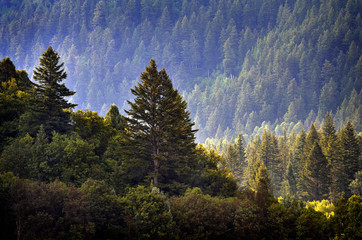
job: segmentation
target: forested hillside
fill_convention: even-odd
[[[38,62],[38,57],[50,44],[63,57],[68,75],[66,82],[70,89],[77,92],[70,100],[77,103],[79,109],[92,109],[104,116],[112,102],[122,109],[127,108],[126,100],[133,98],[129,91],[150,59],[154,58],[160,66],[165,67],[178,88],[189,103],[189,109],[198,129],[197,140],[202,143],[207,138],[236,137],[241,131],[245,134],[260,133],[259,127],[274,130],[285,126],[291,131],[295,127],[300,130],[301,126],[306,130],[314,120],[320,125],[327,111],[332,112],[337,128],[342,128],[350,118],[357,131],[362,131],[361,116],[362,61],[361,54],[361,18],[362,4],[360,0],[331,0],[319,1],[309,0],[279,1],[218,0],[204,1],[191,0],[177,1],[160,0],[154,1],[137,0],[107,1],[100,0],[72,1],[65,0],[57,1],[13,1],[1,0],[0,58],[9,56],[20,69],[25,68],[30,74]]]
[[[182,0],[111,0],[0,0],[0,239],[7,239],[304,239],[362,239],[362,61],[361,0]]]
[[[128,101],[129,107],[125,116],[121,115],[117,106],[112,104],[104,118],[88,110],[72,111],[76,105],[66,99],[74,94],[63,82],[67,76],[59,56],[50,45],[41,56],[39,66],[34,69],[34,83],[29,80],[26,72],[17,70],[9,57],[0,61],[0,153],[0,237],[6,239],[233,239],[361,239],[362,205],[361,136],[357,136],[352,123],[348,121],[345,127],[337,133],[332,117],[327,113],[320,130],[313,123],[307,133],[303,129],[297,136],[294,131],[288,136],[285,128],[281,137],[276,137],[271,131],[265,131],[260,139],[258,135],[245,147],[245,141],[241,133],[235,141],[220,141],[215,148],[226,157],[195,143],[195,130],[187,109],[187,103],[174,87],[165,69],[158,71],[156,63],[153,59],[141,74],[140,81],[130,90],[135,99]]]

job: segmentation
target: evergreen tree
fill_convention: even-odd
[[[346,192],[347,184],[345,173],[345,168],[342,157],[342,151],[340,143],[336,133],[335,127],[331,116],[328,111],[325,117],[325,120],[322,128],[321,143],[322,149],[325,156],[328,162],[328,168],[330,172],[330,198],[333,200],[339,199]]]
[[[112,104],[110,108],[106,114],[105,119],[105,121],[107,121],[111,123],[112,127],[118,130],[119,130],[123,129],[124,125],[123,120],[118,108],[115,104]]]
[[[265,166],[261,161],[257,170],[256,168],[256,173],[255,180],[257,185],[256,188],[256,202],[262,211],[265,211],[270,204],[272,199],[273,199],[273,190],[270,178],[268,172],[267,168]]]
[[[359,161],[361,154],[361,149],[359,144],[358,139],[355,133],[354,127],[351,122],[348,121],[345,127],[341,130],[340,135],[340,140],[342,148],[342,152],[343,162],[345,165],[345,172],[347,179],[348,183],[354,179],[356,173],[361,170],[360,168]]]
[[[20,71],[16,70],[15,66],[9,58],[4,58],[0,63],[0,153],[3,148],[8,142],[10,138],[16,137],[18,133],[19,117],[23,114],[26,109],[27,103],[30,98],[30,94],[33,84],[28,78],[26,71]]]
[[[309,152],[310,152],[315,142],[318,142],[319,144],[319,140],[320,138],[318,132],[317,132],[315,124],[312,124],[309,129],[305,139],[305,144],[304,151],[306,156],[308,156]]]
[[[141,82],[130,91],[135,95],[134,102],[129,102],[131,109],[125,112],[129,115],[126,119],[128,124],[127,128],[136,146],[142,146],[144,149],[145,158],[152,163],[152,169],[148,169],[146,175],[153,178],[153,184],[164,190],[177,193],[185,189],[191,182],[192,173],[195,166],[193,161],[195,152],[194,133],[196,132],[192,128],[193,124],[186,109],[187,104],[182,98],[176,89],[174,89],[172,83],[165,70],[158,71],[155,61],[152,59],[149,66],[146,67],[146,71],[141,74]]]
[[[227,148],[225,158],[226,163],[226,167],[235,175],[236,175],[235,172],[237,170],[238,164],[237,153],[235,147],[234,149],[234,144],[229,144]]]
[[[70,129],[70,112],[63,110],[75,108],[76,104],[69,103],[66,98],[75,94],[75,92],[69,90],[62,81],[66,79],[67,75],[63,68],[64,63],[59,63],[60,56],[55,52],[51,46],[49,46],[40,59],[40,66],[35,68],[33,77],[38,83],[35,88],[35,95],[28,108],[28,111],[22,116],[21,123],[21,132],[24,133],[28,132],[32,135],[36,134],[41,124],[43,124],[46,133],[49,137],[52,131],[55,131],[63,133]]]
[[[271,173],[271,180],[274,186],[275,193],[277,193],[278,195],[281,185],[283,173],[282,170],[282,162],[281,162],[279,150],[277,141],[275,135],[269,131],[264,131],[262,138],[261,145],[258,151],[258,159],[262,162],[263,162],[265,166]]]
[[[241,183],[243,185],[245,185],[244,181],[246,180],[246,176],[247,162],[245,148],[245,141],[242,134],[240,133],[237,138],[235,144],[235,148],[237,153],[238,159],[238,160],[240,163],[240,167],[239,171]]]
[[[312,147],[306,161],[305,166],[303,171],[302,180],[303,188],[306,200],[320,200],[325,199],[328,195],[329,172],[327,167],[328,163],[326,158],[323,153],[322,150],[317,141],[316,141]]]
[[[288,163],[284,177],[284,180],[282,184],[282,190],[281,192],[283,197],[291,196],[295,196],[297,192],[297,187],[296,176],[293,171],[293,168],[292,163],[290,160]]]

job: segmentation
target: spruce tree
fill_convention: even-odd
[[[281,194],[281,196],[285,197],[290,196],[296,196],[297,192],[297,182],[298,178],[297,177],[298,175],[294,172],[296,168],[295,167],[295,159],[292,157],[294,156],[290,156],[286,168],[284,175],[284,179],[282,183]],[[293,154],[291,152],[290,155],[292,155]]]
[[[192,173],[195,166],[194,160],[195,148],[194,136],[195,130],[192,129],[193,125],[189,116],[189,112],[186,110],[187,104],[182,98],[178,91],[174,89],[171,80],[164,69],[158,72],[156,62],[151,58],[150,65],[146,67],[146,71],[141,74],[141,82],[130,91],[135,97],[134,102],[128,101],[131,109],[125,112],[128,114],[127,121],[127,127],[135,146],[143,147],[144,158],[151,163],[152,168],[148,169],[145,176],[152,179],[154,185],[159,187],[164,190],[176,193],[186,189],[191,182]]]
[[[332,117],[328,112],[325,117],[325,120],[322,129],[321,140],[321,144],[323,152],[328,162],[328,168],[330,172],[330,198],[333,200],[339,199],[346,192],[347,186],[346,176],[345,172],[345,168],[342,157],[342,151],[340,143],[338,138],[336,132]]]
[[[258,150],[258,159],[263,162],[265,166],[271,173],[271,180],[273,184],[275,193],[279,194],[280,189],[283,175],[282,168],[282,162],[281,162],[279,150],[277,140],[274,134],[269,131],[264,131],[262,138],[261,145],[259,149]]]
[[[75,94],[75,92],[69,90],[62,81],[66,79],[67,75],[63,68],[64,63],[59,63],[60,56],[55,52],[51,46],[49,46],[40,59],[40,65],[35,68],[33,77],[38,83],[35,88],[35,96],[29,107],[27,112],[22,116],[21,123],[21,130],[24,134],[27,132],[34,136],[38,131],[41,124],[42,124],[47,135],[50,136],[52,131],[63,133],[70,129],[70,112],[63,110],[75,108],[76,104],[69,103],[66,98]]]
[[[302,177],[303,188],[305,196],[305,200],[320,200],[325,199],[328,195],[329,172],[327,167],[328,163],[326,158],[323,153],[322,150],[317,141],[315,141],[311,149],[306,161]]]
[[[237,152],[238,157],[238,161],[240,165],[239,173],[240,175],[241,185],[245,185],[246,178],[247,172],[246,173],[247,167],[247,162],[245,150],[245,141],[242,135],[243,134],[239,134],[236,140],[235,144],[235,148]]]
[[[242,163],[240,158],[239,157],[239,156],[237,148],[236,143],[231,142],[231,143],[227,148],[225,158],[226,166],[231,173],[233,173],[234,177],[238,178],[239,182],[240,182],[242,175]]]
[[[261,209],[261,211],[265,211],[270,204],[272,199],[273,199],[273,189],[269,175],[268,171],[264,164],[262,162],[258,162],[260,163],[255,165],[259,167],[256,170],[255,180],[256,184],[256,201],[258,205]]]
[[[357,136],[356,136],[353,124],[349,121],[348,121],[345,127],[341,130],[340,135],[340,139],[342,150],[342,154],[343,162],[345,165],[345,172],[347,176],[347,181],[350,182],[355,178],[355,174],[359,171],[361,170],[359,165],[359,161],[361,154],[361,148],[360,148]],[[349,190],[346,195],[350,194]]]

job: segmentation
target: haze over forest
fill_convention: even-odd
[[[265,126],[280,133],[285,126],[289,133],[294,127],[297,132],[303,127],[307,129],[314,120],[320,125],[327,110],[332,113],[339,129],[350,119],[357,130],[361,132],[361,90],[362,86],[361,31],[361,1],[284,1],[280,0],[266,1],[227,0],[197,1],[190,0],[178,1],[142,1],[138,0],[124,1],[10,1],[2,0],[1,4],[0,57],[9,56],[19,69],[26,69],[30,76],[34,67],[38,65],[41,53],[51,44],[65,63],[67,75],[66,85],[76,93],[70,101],[78,104],[78,109],[90,109],[104,116],[112,102],[122,109],[128,108],[126,101],[133,98],[129,90],[138,80],[140,74],[151,58],[155,59],[160,68],[164,67],[188,103],[188,109],[199,130],[196,135],[199,142],[204,142],[206,138],[236,137],[240,132],[244,134],[261,133]]]
[[[319,239],[362,239],[362,30],[362,0],[119,0],[0,0],[0,239],[206,239]]]

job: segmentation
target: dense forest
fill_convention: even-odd
[[[65,99],[75,94],[62,83],[68,77],[59,56],[51,46],[41,56],[39,65],[33,72],[34,83],[30,81],[26,72],[17,70],[9,57],[0,61],[1,146],[0,165],[1,237],[7,239],[218,239],[227,237],[233,239],[317,239],[356,239],[361,236],[362,208],[361,137],[357,137],[352,123],[348,121],[345,127],[337,134],[332,118],[328,112],[320,132],[313,123],[307,133],[302,129],[300,133],[287,136],[284,128],[283,136],[278,138],[271,131],[264,131],[261,138],[257,135],[248,145],[246,150],[242,134],[225,146],[221,140],[216,147],[222,153],[226,148],[225,159],[215,152],[195,143],[195,133],[186,102],[174,87],[165,69],[159,71],[153,58],[140,76],[141,80],[130,92],[135,96],[125,116],[121,115],[117,106],[112,104],[104,118],[88,110],[72,111],[76,105]]]
[[[216,152],[195,143],[195,133],[186,102],[174,87],[165,69],[159,71],[153,58],[140,76],[141,81],[130,91],[134,96],[126,115],[121,115],[117,106],[112,104],[104,118],[89,110],[72,111],[76,105],[65,99],[75,94],[62,83],[68,77],[58,54],[50,45],[40,58],[40,63],[33,73],[34,82],[30,81],[26,72],[17,70],[9,57],[0,62],[1,145],[0,164],[0,204],[1,237],[7,239],[219,239],[226,238],[232,239],[357,239],[362,236],[362,195],[361,137],[357,136],[352,123],[348,121],[345,127],[337,133],[331,115],[327,113],[321,129],[317,131],[313,123],[307,133],[302,129],[297,136],[294,131],[288,137],[285,128],[281,137],[276,137],[274,133],[265,130],[261,138],[257,134],[246,147],[242,134],[229,143],[220,141],[215,148],[222,153],[226,148],[225,159]]]
[[[361,17],[362,0],[289,0],[212,0],[208,1],[192,0],[157,0],[153,1],[139,0],[106,1],[100,0],[16,1],[0,0],[0,59],[9,56],[20,69],[24,69],[31,73],[33,68],[38,65],[38,58],[50,44],[63,57],[68,77],[66,84],[77,93],[70,100],[78,104],[78,109],[91,109],[105,116],[110,104],[116,104],[122,111],[128,108],[127,100],[134,98],[129,90],[136,83],[140,73],[152,57],[161,66],[167,69],[177,88],[188,102],[191,116],[199,130],[196,135],[198,142],[204,142],[206,138],[236,138],[239,133],[255,135],[260,128],[273,130],[285,122],[291,130],[296,124],[299,130],[302,125],[306,131],[312,122],[321,124],[327,111],[332,114],[337,128],[341,128],[350,120],[358,131],[362,130],[360,102],[362,98]]]
[[[362,4],[360,0],[291,1],[241,0],[179,1],[159,0],[85,1],[51,0],[29,1],[0,0],[0,195],[0,239],[316,239],[362,239],[362,87],[361,20]]]

